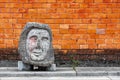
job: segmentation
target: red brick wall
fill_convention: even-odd
[[[113,48],[118,49],[120,49],[120,0],[0,0],[0,48],[16,48],[18,47],[18,43],[21,31],[26,23],[31,21],[44,23],[49,24],[52,30],[53,34],[53,42],[54,48],[59,49],[104,49],[102,48],[109,49]]]

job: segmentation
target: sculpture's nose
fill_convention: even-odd
[[[41,40],[38,39],[37,43],[37,47],[35,48],[40,49],[41,49]]]

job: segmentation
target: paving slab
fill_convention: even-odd
[[[57,68],[57,70],[55,71],[35,71],[37,70],[33,71],[19,71],[15,66],[14,68],[8,67],[3,67],[1,68],[0,69],[0,77],[29,77],[34,76],[32,77],[36,76],[45,77],[60,76],[76,76],[76,75],[75,71],[71,68],[70,67],[62,68]]]
[[[78,76],[82,77],[86,76],[84,77],[97,76],[102,76],[100,77],[107,76],[120,76],[120,68],[118,67],[76,67],[76,71],[74,71],[72,67],[57,67],[57,70],[55,71],[36,71],[38,70],[30,71],[20,71],[16,68],[18,67],[0,67],[0,77],[76,77],[74,76],[80,77]],[[76,76],[76,72],[77,70],[77,74]]]
[[[0,78],[0,80],[112,80],[110,78],[106,77],[4,77]]]
[[[77,75],[78,76],[120,76],[120,68],[118,67],[76,67]]]
[[[112,80],[120,80],[120,76],[110,76],[108,77]]]

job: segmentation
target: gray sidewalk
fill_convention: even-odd
[[[0,78],[0,80],[120,80],[120,77],[117,77],[111,76],[109,77],[4,77]]]
[[[57,70],[55,71],[21,71],[17,70],[17,67],[0,67],[0,80],[74,80],[72,79],[77,80],[120,80],[120,68],[118,67],[77,67],[75,72],[72,68],[73,67],[57,67]]]

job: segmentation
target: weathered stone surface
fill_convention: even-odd
[[[42,24],[34,22],[28,22],[25,26],[21,34],[20,38],[18,51],[22,59],[23,63],[32,65],[36,66],[40,66],[49,67],[53,64],[54,64],[54,53],[52,45],[52,34],[51,30],[47,24]]]
[[[120,80],[119,78],[120,78],[120,77],[115,77],[117,78],[115,79],[116,78],[111,79],[108,77],[104,77],[98,76],[100,77],[96,76],[98,77],[73,77],[69,76],[71,77],[9,77],[5,78],[5,77],[0,78],[1,80]]]
[[[96,34],[105,34],[105,29],[96,29]]]

